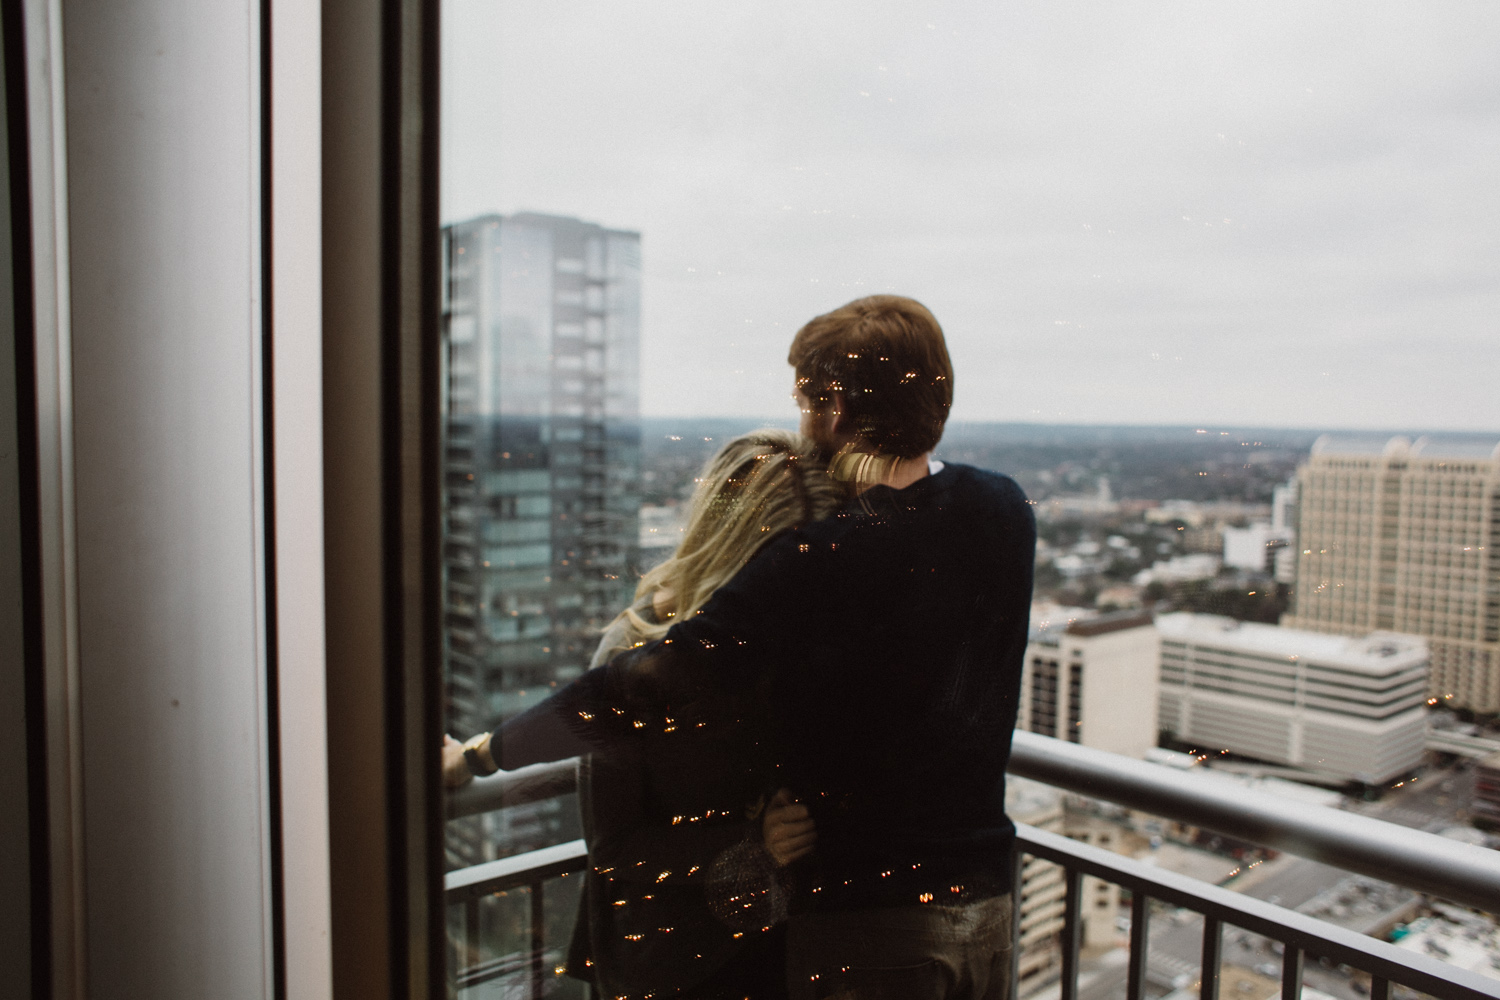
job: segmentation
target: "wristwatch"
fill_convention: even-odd
[[[498,765],[493,762],[493,755],[488,753],[481,756],[481,750],[486,748],[486,744],[490,739],[491,734],[487,732],[475,736],[464,742],[462,746],[464,759],[471,774],[482,777],[496,773],[499,769]],[[484,760],[489,757],[489,764]]]

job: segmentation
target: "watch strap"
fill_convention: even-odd
[[[463,746],[463,754],[467,766],[471,774],[482,777],[494,774],[499,770],[498,766],[487,765],[479,753],[480,748],[490,734],[482,734],[465,742]]]

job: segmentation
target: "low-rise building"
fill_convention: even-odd
[[[639,534],[640,568],[642,573],[654,567],[667,559],[681,542],[685,528],[683,507],[677,506],[642,505],[639,515]]]
[[[1028,856],[1021,866],[1021,880],[1016,895],[1018,930],[1017,972],[1019,997],[1026,997],[1058,979],[1061,971],[1061,953],[1058,936],[1064,925],[1066,887],[1063,870],[1052,862]],[[1060,790],[1028,779],[1009,776],[1006,785],[1006,812],[1016,822],[1058,833],[1063,832],[1064,819],[1063,796]]]
[[[1142,589],[1130,584],[1117,584],[1101,588],[1096,596],[1096,605],[1101,609],[1135,609],[1141,607]]]
[[[1120,933],[1116,925],[1121,909],[1121,893],[1119,884],[1086,875],[1081,882],[1081,905],[1080,909],[1081,945],[1086,953],[1099,954],[1112,949],[1118,944]],[[1064,833],[1071,839],[1120,854],[1127,854],[1128,831],[1117,823],[1068,807],[1065,799]]]
[[[1475,823],[1493,830],[1500,830],[1500,753],[1495,753],[1481,759],[1476,763],[1474,789],[1470,809],[1470,816]]]
[[[1500,926],[1494,917],[1435,902],[1432,914],[1417,919],[1405,927],[1394,942],[1402,949],[1428,955],[1455,966],[1490,977],[1500,978]]]
[[[1422,759],[1426,730],[1427,645],[1420,637],[1378,631],[1355,639],[1201,614],[1173,613],[1156,618],[1161,638],[1159,715],[1161,730],[1179,741],[1293,767],[1345,781],[1379,784],[1414,769]]]
[[[1100,613],[1092,609],[1037,603],[1032,610],[1031,639],[1024,662],[1017,728],[1141,759],[1154,746],[1157,733],[1155,714],[1158,649],[1150,612]],[[1049,862],[1028,857],[1023,866],[1020,893],[1019,995],[1024,997],[1056,981],[1062,967],[1057,935],[1062,926],[1064,886],[1061,870]],[[1066,813],[1064,796],[1055,788],[1017,778],[1007,779],[1007,812],[1016,820],[1113,850],[1120,850],[1121,829],[1088,816]],[[1119,904],[1119,886],[1090,877],[1083,880],[1083,945],[1089,949],[1113,947]]]
[[[1257,572],[1270,573],[1274,568],[1276,555],[1281,550],[1287,548],[1292,536],[1290,530],[1279,528],[1268,522],[1255,522],[1241,528],[1230,527],[1223,530],[1223,562],[1225,566]]]
[[[1067,889],[1063,869],[1054,863],[1029,856],[1024,859],[1018,896],[1018,997],[1027,997],[1057,982],[1061,972],[1062,958],[1059,935],[1063,928]],[[1066,807],[1066,796],[1057,788],[1024,778],[1007,777],[1006,810],[1014,821],[1118,852],[1123,830],[1085,815],[1071,814]],[[1082,881],[1081,944],[1088,951],[1108,950],[1116,944],[1115,920],[1119,912],[1119,886],[1088,875]]]
[[[1145,587],[1154,582],[1166,584],[1183,583],[1213,578],[1218,574],[1221,564],[1219,557],[1210,553],[1198,552],[1173,557],[1165,561],[1155,561],[1151,567],[1137,572],[1131,580],[1135,585]]]

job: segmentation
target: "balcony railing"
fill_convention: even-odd
[[[1265,847],[1280,850],[1481,910],[1500,913],[1500,853],[1349,812],[1298,803],[1274,795],[1203,780],[1201,776],[1023,732],[1015,732],[1009,773]],[[1309,956],[1339,963],[1370,975],[1370,1000],[1390,1000],[1394,984],[1447,1000],[1500,1000],[1500,981],[1268,902],[1019,823],[1015,866],[1027,855],[1053,862],[1063,868],[1066,890],[1062,937],[1061,1000],[1078,1000],[1084,875],[1097,877],[1131,892],[1127,1000],[1142,1000],[1145,988],[1151,899],[1202,914],[1200,1000],[1218,1000],[1223,928],[1227,924],[1282,943],[1282,1000],[1301,998],[1304,962]],[[545,997],[555,970],[547,965],[561,954],[545,941],[544,883],[584,870],[588,857],[580,840],[448,873],[444,886],[450,913],[463,909],[461,954],[478,954],[479,900],[495,894],[526,889],[530,910],[528,944],[506,956],[464,963],[455,973],[460,990],[501,977],[527,977],[529,997]],[[574,763],[566,761],[478,779],[449,797],[449,817],[471,815],[557,796],[574,790]]]

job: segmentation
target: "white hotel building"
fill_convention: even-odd
[[[1295,609],[1284,621],[1290,626],[1353,636],[1380,628],[1423,636],[1429,641],[1432,661],[1429,694],[1452,706],[1483,714],[1500,714],[1500,440],[1343,438],[1324,435],[1314,444],[1308,461],[1297,473],[1300,490]]]
[[[1361,638],[1350,638],[1200,614],[1176,613],[1159,616],[1155,622],[1161,637],[1159,723],[1163,731],[1184,742],[1301,769],[1338,780],[1378,784],[1410,771],[1421,762],[1426,726],[1428,648],[1423,638],[1375,631]]]

